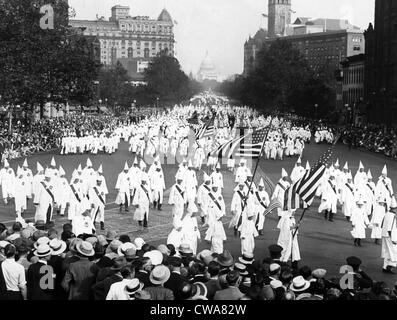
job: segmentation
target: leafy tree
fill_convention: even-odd
[[[24,105],[31,110],[34,105],[40,105],[42,114],[44,103],[49,102],[56,102],[63,103],[71,99],[85,104],[93,95],[93,87],[92,82],[96,79],[98,66],[92,57],[89,40],[83,37],[80,33],[68,26],[68,5],[66,0],[49,0],[44,2],[52,5],[55,14],[54,23],[54,29],[43,30],[40,26],[40,20],[42,16],[39,8],[45,3],[40,0],[0,0],[0,14],[2,18],[0,22],[0,87],[1,93],[5,100],[11,103]]]
[[[186,74],[181,69],[181,67],[177,59],[167,54],[167,52],[162,52],[151,62],[145,74],[145,80],[148,84],[147,89],[147,96],[149,100],[155,101],[158,97],[162,104],[169,105],[189,99],[197,90],[197,84],[190,80]]]

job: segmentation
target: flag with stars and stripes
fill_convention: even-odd
[[[284,210],[293,210],[301,208],[304,209],[308,207],[312,204],[317,190],[325,173],[327,163],[329,162],[332,155],[333,149],[334,146],[331,146],[320,158],[316,163],[311,170],[307,170],[304,176],[298,181],[293,184],[285,191],[284,200]]]
[[[215,133],[214,121],[214,117],[212,117],[207,123],[203,124],[199,130],[198,130],[195,135],[197,141],[198,140],[202,138],[213,136]]]
[[[238,145],[231,151],[235,153],[235,157],[249,158],[256,159],[260,157],[265,137],[269,128],[259,128],[248,134],[244,136],[242,140],[240,140]]]
[[[215,158],[221,159],[224,157],[228,157],[229,159],[232,155],[233,157],[233,152],[241,143],[249,134],[245,132],[245,128],[239,128],[241,129],[237,131],[236,137],[222,144],[213,150],[210,154],[213,157],[217,157]]]

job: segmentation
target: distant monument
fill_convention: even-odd
[[[209,56],[208,51],[207,51],[205,57],[200,66],[200,67],[199,71],[197,75],[197,79],[199,82],[203,82],[207,80],[212,81],[218,81],[218,76],[215,65],[214,64],[212,60]]]

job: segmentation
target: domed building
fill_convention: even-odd
[[[207,51],[206,55],[200,66],[200,67],[199,71],[197,75],[197,80],[200,82],[204,82],[202,81],[209,80],[218,81],[218,76],[215,65],[214,64],[212,60],[209,56]]]

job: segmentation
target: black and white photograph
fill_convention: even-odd
[[[142,300],[142,318],[169,316],[175,318],[246,316],[255,312],[251,300],[288,303],[295,300],[339,301],[397,300],[397,203],[393,188],[397,173],[397,1],[381,0],[0,0],[0,301],[72,301]]]

